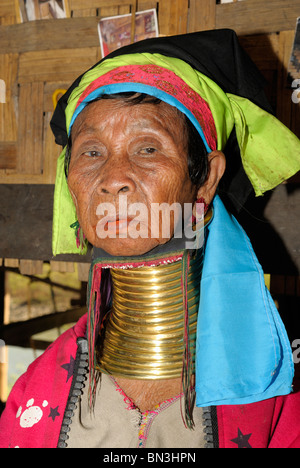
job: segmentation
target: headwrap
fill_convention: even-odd
[[[66,146],[73,122],[88,102],[104,94],[129,91],[146,93],[156,97],[176,107],[187,116],[198,130],[208,151],[216,149],[225,151],[230,140],[231,144],[227,159],[227,170],[220,191],[220,196],[225,193],[237,207],[242,207],[253,187],[257,196],[273,188],[296,173],[300,167],[300,143],[298,138],[271,114],[262,108],[267,106],[262,90],[262,80],[255,67],[239,46],[236,35],[230,30],[222,30],[186,35],[146,40],[118,50],[101,61],[74,82],[70,89],[60,100],[51,123],[57,142]],[[67,183],[64,173],[64,162],[65,154],[63,150],[58,162],[54,209],[53,236],[53,253],[79,253],[69,226],[76,222],[76,212],[68,190]]]
[[[218,195],[214,199],[214,219],[209,225],[204,257],[197,334],[196,369],[196,401],[198,406],[249,403],[290,393],[292,389],[293,371],[292,355],[285,329],[269,293],[264,284],[263,273],[246,235],[235,219],[226,210],[220,198],[226,194],[237,209],[243,205],[251,191],[260,196],[300,170],[300,143],[298,138],[273,116],[263,93],[264,82],[256,68],[240,47],[235,32],[227,30],[218,30],[178,36],[146,40],[115,51],[77,79],[59,102],[51,123],[58,144],[66,145],[75,119],[88,103],[104,94],[127,92],[146,93],[174,106],[186,115],[198,131],[208,152],[217,149],[226,152],[227,170]],[[68,189],[64,166],[66,147],[58,160],[54,205],[53,236],[53,253],[81,253],[70,226],[77,223],[76,211]]]

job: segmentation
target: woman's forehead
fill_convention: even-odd
[[[176,108],[162,101],[158,103],[145,102],[132,104],[121,99],[107,99],[94,101],[88,104],[78,116],[75,121],[71,133],[72,139],[77,138],[81,133],[89,134],[97,131],[102,133],[109,130],[108,122],[117,124],[118,126],[126,124],[136,131],[154,128],[161,128],[167,130],[174,127],[181,130],[184,128],[185,116]]]

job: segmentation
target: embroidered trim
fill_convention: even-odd
[[[128,84],[146,85],[153,88],[152,95],[159,94],[159,91],[173,98],[192,114],[201,127],[206,141],[211,151],[216,149],[217,135],[215,124],[209,105],[204,99],[177,75],[172,71],[156,65],[131,65],[129,66],[122,66],[104,74],[90,83],[80,97],[77,103],[73,118],[73,122],[77,114],[78,108],[87,100],[89,96],[97,90],[97,93],[103,94],[108,92],[106,88],[111,85]]]
[[[169,407],[179,399],[183,394],[180,394],[157,405],[156,405],[154,410],[148,411],[141,413],[141,421],[138,434],[138,444],[137,448],[145,448],[148,436],[153,422],[156,416]]]
[[[95,258],[92,263],[92,267],[95,265],[97,269],[101,268],[106,269],[116,268],[125,269],[132,268],[153,267],[165,264],[176,262],[181,260],[183,256],[183,250],[177,254],[175,253],[169,256],[164,257],[160,254],[147,257],[146,258],[137,260],[136,257],[121,257],[117,259],[108,260],[107,258]]]
[[[138,443],[137,448],[145,448],[146,446],[148,436],[150,432],[151,426],[156,416],[169,407],[184,395],[183,393],[162,402],[155,406],[153,410],[141,412],[138,408],[117,383],[113,377],[110,377],[114,383],[117,391],[122,395],[124,402],[127,406],[126,410],[137,410],[140,414],[140,419],[138,435]],[[218,440],[218,424],[216,412],[216,407],[204,407],[202,416],[203,422],[204,439],[206,443],[204,448],[218,448],[219,445]]]
[[[124,403],[127,405],[126,409],[129,410],[134,410],[138,409],[130,397],[128,397],[122,389],[112,377],[111,378],[116,386],[116,390],[120,393],[123,398]]]
[[[123,398],[124,403],[127,405],[126,409],[130,411],[131,410],[138,411],[140,415],[139,429],[138,434],[138,443],[137,448],[145,448],[147,440],[150,430],[152,423],[157,415],[163,411],[168,408],[180,398],[183,396],[183,392],[156,405],[153,410],[142,412],[139,409],[135,404],[131,398],[127,396],[123,390],[112,376],[110,376],[111,380],[114,382],[116,390]]]
[[[76,357],[76,362],[73,377],[73,382],[65,412],[57,447],[60,448],[67,448],[67,442],[71,428],[72,420],[74,416],[74,411],[76,410],[79,397],[83,392],[84,382],[87,378],[86,375],[88,373],[87,346],[87,340],[83,338],[79,338],[77,342],[78,344],[78,349]],[[184,394],[180,394],[161,403],[155,406],[154,410],[141,413],[132,400],[125,393],[112,376],[109,376],[114,383],[116,389],[124,399],[124,403],[127,405],[126,409],[131,410],[138,411],[140,415],[139,425],[138,440],[137,448],[145,448],[148,436],[153,422],[156,416],[176,402]],[[205,437],[206,443],[205,448],[218,448],[218,424],[216,411],[216,407],[207,407],[203,409],[203,429],[205,433]]]

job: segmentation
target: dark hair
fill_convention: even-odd
[[[187,133],[188,147],[188,168],[191,181],[198,189],[203,185],[207,178],[209,173],[208,154],[202,138],[187,116],[181,113]],[[103,95],[91,102],[104,99],[119,99],[124,101],[128,105],[134,105],[146,103],[155,104],[161,103],[161,100],[153,96],[141,93],[125,92],[127,93],[123,93]],[[66,151],[65,162],[65,173],[67,178],[71,154],[72,142],[70,134]]]

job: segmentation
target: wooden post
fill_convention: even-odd
[[[229,28],[234,30],[238,35],[265,34],[276,33],[282,31],[294,30],[296,18],[299,16],[299,0],[269,0],[265,2],[261,0],[244,0],[240,1],[221,4],[216,4],[216,29]]]
[[[207,30],[215,29],[216,25],[216,0],[190,0],[189,21],[188,32],[193,32]]]
[[[137,6],[137,2],[138,1],[134,0],[132,4],[131,11],[131,43],[133,43],[135,39],[135,25]]]
[[[277,112],[276,112],[278,119],[284,123],[288,128],[291,128],[291,115],[293,103],[292,100],[292,89],[288,85],[288,74],[287,72],[290,59],[291,53],[294,37],[294,31],[282,31],[279,35],[279,50],[278,71],[277,94],[278,95],[277,102]]]
[[[4,304],[5,286],[5,270],[2,266],[0,269],[0,325],[3,325],[4,323]]]
[[[160,0],[159,7],[159,30],[160,34],[164,35],[168,35],[185,34],[187,31],[187,25],[189,0]]]
[[[71,17],[71,12],[70,7],[69,0],[64,0],[64,8],[66,13],[66,17],[68,18]]]
[[[22,19],[23,17],[23,21],[28,21],[27,15],[25,7],[24,0],[15,0],[15,4],[16,20],[17,23],[22,23]]]

